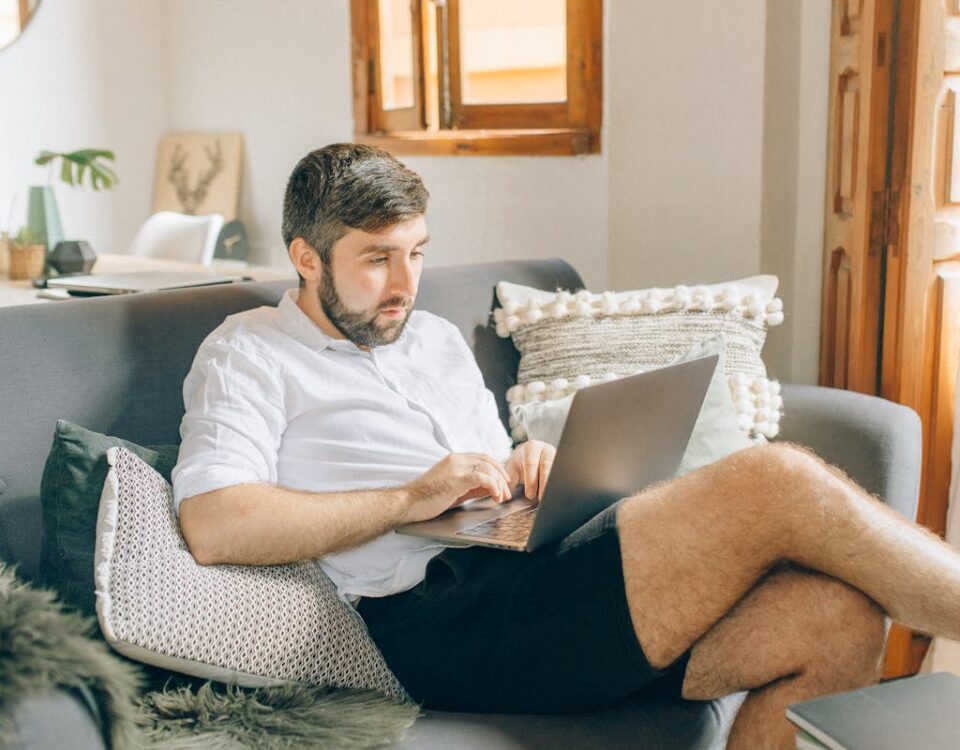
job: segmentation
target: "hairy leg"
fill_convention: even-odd
[[[905,519],[805,450],[790,445],[770,445],[746,450],[674,481],[653,487],[623,502],[618,518],[627,599],[636,635],[651,664],[659,668],[672,662],[719,621],[772,566],[786,559],[827,574],[862,590],[896,620],[923,631],[960,639],[960,555],[932,533]]]
[[[867,686],[879,679],[886,625],[880,608],[861,592],[833,578],[784,564],[771,571],[692,647],[683,687],[684,698],[706,700],[745,690],[750,691],[731,728],[728,749],[794,748],[796,728],[785,718],[786,705],[819,695]]]

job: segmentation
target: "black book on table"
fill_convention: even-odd
[[[943,672],[907,678],[792,705],[787,708],[787,718],[832,750],[901,750],[914,748],[926,750],[958,750],[960,746],[960,677]]]

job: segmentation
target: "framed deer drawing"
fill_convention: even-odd
[[[221,213],[227,221],[237,218],[243,151],[243,138],[241,133],[175,133],[162,136],[158,149],[155,180],[153,211],[173,211],[194,215]]]

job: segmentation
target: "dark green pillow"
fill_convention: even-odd
[[[94,559],[97,517],[102,488],[109,468],[106,459],[107,448],[118,446],[125,447],[158,471],[168,482],[177,459],[179,447],[175,445],[142,447],[121,439],[92,431],[63,420],[58,420],[52,447],[43,471],[40,496],[43,522],[40,573],[44,585],[56,589],[64,602],[85,614],[95,616]]]

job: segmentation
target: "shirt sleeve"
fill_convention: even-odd
[[[202,345],[184,382],[183,391],[185,414],[180,428],[181,444],[177,463],[172,472],[175,508],[177,512],[183,499],[229,486],[246,483],[273,483],[277,481],[277,457],[282,435],[286,426],[282,380],[277,367],[254,346],[229,339],[206,341]]]

